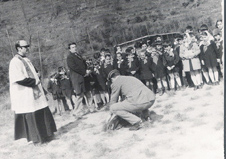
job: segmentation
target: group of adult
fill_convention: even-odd
[[[77,110],[79,108],[88,110],[87,105],[83,103],[84,98],[89,98],[86,92],[90,92],[95,106],[98,107],[97,99],[97,95],[101,97],[102,102],[105,104],[110,102],[110,112],[124,119],[132,125],[131,130],[136,130],[140,128],[142,124],[142,120],[133,113],[140,112],[144,115],[146,120],[148,117],[148,110],[153,104],[155,100],[155,93],[163,94],[165,90],[179,90],[184,85],[186,86],[185,74],[189,72],[195,90],[202,88],[203,83],[215,85],[219,85],[219,74],[222,74],[220,67],[222,63],[222,32],[223,26],[222,21],[217,21],[216,28],[211,35],[207,25],[203,24],[199,30],[199,32],[196,36],[191,26],[188,26],[182,36],[175,37],[174,41],[163,41],[160,36],[156,36],[155,41],[151,44],[146,42],[142,43],[140,47],[128,47],[124,53],[119,46],[112,56],[109,50],[103,49],[98,53],[94,54],[93,66],[80,55],[76,43],[72,43],[68,44],[69,54],[67,58],[68,73],[65,77],[65,71],[59,71],[58,77],[55,74],[53,79],[57,79],[63,83],[64,87],[63,95],[66,97],[76,96],[73,102],[70,97],[65,99],[66,103],[71,103],[68,109]],[[56,126],[51,112],[42,86],[37,71],[30,61],[26,56],[28,52],[29,44],[23,40],[18,40],[15,45],[17,53],[10,62],[9,70],[11,107],[15,114],[15,139],[26,138],[34,143],[41,143],[49,140],[56,131]],[[74,116],[78,114],[74,110]],[[49,86],[48,91],[52,92]]]

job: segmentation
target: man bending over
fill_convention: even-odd
[[[108,79],[112,81],[111,87],[111,91],[112,91],[111,95],[110,106],[110,111],[115,114],[129,122],[132,126],[129,130],[137,130],[141,128],[142,126],[142,120],[138,116],[134,115],[134,113],[141,112],[147,120],[148,116],[149,118],[149,113],[148,109],[154,104],[155,98],[155,94],[139,80],[137,78],[130,76],[121,76],[118,70],[112,70],[108,75]],[[119,97],[120,95],[122,99],[125,99],[121,102],[118,102]]]

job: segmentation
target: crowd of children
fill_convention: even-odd
[[[109,72],[114,69],[118,69],[121,75],[129,76],[133,76],[139,79],[149,88],[157,94],[162,95],[168,91],[177,91],[186,89],[186,87],[194,87],[194,90],[201,89],[204,84],[211,85],[219,85],[219,81],[223,76],[222,68],[223,58],[223,40],[222,35],[223,25],[221,20],[216,22],[216,29],[211,32],[206,24],[202,24],[196,35],[191,26],[187,26],[183,34],[175,36],[174,39],[163,40],[161,36],[156,36],[154,41],[146,40],[127,47],[124,52],[120,46],[115,46],[115,50],[112,54],[109,49],[102,48],[99,52],[95,53],[92,58],[86,59],[87,68],[91,73],[85,77],[85,82],[86,92],[84,101],[92,110],[101,108],[101,106],[105,105],[109,102],[111,93],[110,84],[107,78]],[[66,71],[62,69],[56,74],[52,76],[48,86],[48,91],[52,93],[54,99],[62,99],[62,97],[66,99],[64,102],[68,104],[68,109],[74,109],[74,104],[72,99],[73,91],[71,88],[69,77],[66,76]],[[62,93],[53,92],[51,83],[54,83],[60,87]]]

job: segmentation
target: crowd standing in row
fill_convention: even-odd
[[[151,44],[150,40],[140,42],[128,47],[123,52],[121,46],[115,46],[113,54],[109,49],[102,48],[100,52],[94,53],[93,57],[88,59],[81,56],[78,52],[76,43],[69,44],[68,47],[70,53],[67,58],[67,62],[69,70],[63,73],[68,80],[68,88],[70,88],[70,96],[65,96],[68,102],[65,102],[64,96],[59,98],[63,100],[65,109],[67,109],[67,103],[70,107],[69,109],[74,109],[74,103],[77,103],[76,110],[83,109],[83,114],[99,109],[110,101],[110,93],[111,95],[110,83],[107,77],[110,71],[117,69],[121,75],[129,76],[133,76],[140,80],[155,93],[160,95],[160,96],[169,91],[174,92],[179,90],[183,90],[187,87],[192,87],[196,90],[202,88],[204,84],[211,85],[219,85],[220,80],[223,75],[222,69],[223,59],[223,51],[222,32],[223,28],[221,19],[216,22],[216,29],[213,30],[213,35],[211,35],[207,25],[203,24],[195,35],[192,26],[187,26],[183,34],[174,36],[174,39],[168,39],[163,41],[162,37],[157,35]],[[62,80],[55,76],[56,83],[63,87]],[[74,101],[71,100],[73,95]]]
[[[222,35],[223,25],[220,19],[216,24],[216,28],[211,35],[208,29],[207,25],[203,24],[199,29],[199,33],[195,35],[191,26],[186,27],[185,31],[182,35],[174,37],[173,41],[164,40],[158,35],[153,42],[148,41],[144,41],[127,48],[123,52],[120,46],[115,46],[115,52],[111,53],[109,49],[101,49],[100,52],[94,54],[92,59],[85,59],[79,53],[76,42],[68,44],[69,54],[67,58],[68,72],[63,67],[59,67],[56,73],[50,76],[50,78],[47,89],[52,95],[54,100],[57,101],[56,110],[60,115],[62,111],[69,110],[74,115],[79,118],[88,113],[97,110],[106,105],[110,102],[110,111],[126,120],[133,126],[131,130],[139,130],[142,120],[133,113],[141,111],[147,120],[148,109],[154,104],[155,98],[155,94],[163,95],[166,91],[177,91],[193,85],[194,90],[201,89],[204,84],[211,85],[219,85],[220,77],[222,77],[223,49]],[[48,106],[47,98],[36,69],[31,62],[26,56],[29,51],[29,44],[23,40],[18,40],[15,45],[17,53],[10,62],[9,71],[11,107],[15,114],[15,139],[25,138],[34,143],[42,143],[50,140],[57,130],[52,114]],[[63,106],[59,106],[62,100]]]

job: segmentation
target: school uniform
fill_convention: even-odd
[[[69,79],[70,78],[61,78],[63,79],[59,79],[60,88],[61,88],[63,96],[68,98],[71,99],[73,94],[74,94],[71,82]]]
[[[161,79],[165,77],[166,75],[166,68],[163,64],[163,55],[157,54],[159,53],[154,53],[154,55],[152,57],[153,61],[155,65],[154,75],[156,79]]]
[[[111,93],[110,84],[107,78],[108,74],[113,70],[114,70],[114,65],[113,64],[109,64],[103,63],[101,66],[101,72],[99,73],[102,73],[106,87],[108,93],[110,94]]]
[[[49,91],[52,95],[54,101],[55,100],[63,98],[62,89],[61,91],[60,85],[56,82],[58,81],[49,80],[48,85],[47,83],[47,87],[48,93]]]
[[[211,41],[209,45],[208,46],[203,44],[203,46],[202,44],[200,48],[201,52],[200,55],[200,59],[204,61],[204,67],[209,68],[217,67],[218,66],[217,59],[220,59],[220,56],[216,46],[215,42]]]
[[[134,57],[132,61],[127,61],[127,67],[126,71],[128,76],[133,76],[137,78],[138,79],[140,79],[140,74],[139,69],[140,71],[140,66],[139,61],[137,57]],[[136,71],[135,74],[130,73],[133,71]]]
[[[153,75],[152,75],[154,71],[153,70],[153,63],[150,57],[147,57],[147,58],[143,60],[141,58],[140,63],[140,79],[144,81],[151,81],[151,80],[153,77]]]
[[[166,52],[164,52],[163,65],[167,67],[169,66],[170,67],[174,66],[174,68],[170,70],[166,69],[168,74],[173,73],[178,73],[179,75],[179,68],[178,64],[179,60],[179,56],[174,50],[172,54],[170,54]]]
[[[104,63],[101,65],[101,69],[100,70],[103,75],[103,77],[105,80],[106,81],[107,81],[107,77],[111,70],[112,71],[114,69],[114,65],[112,64],[108,64]]]
[[[127,75],[126,68],[127,70],[127,62],[123,59],[122,58],[119,62],[119,60],[115,60],[114,63],[114,68],[118,70],[119,70],[120,74],[123,75]]]

